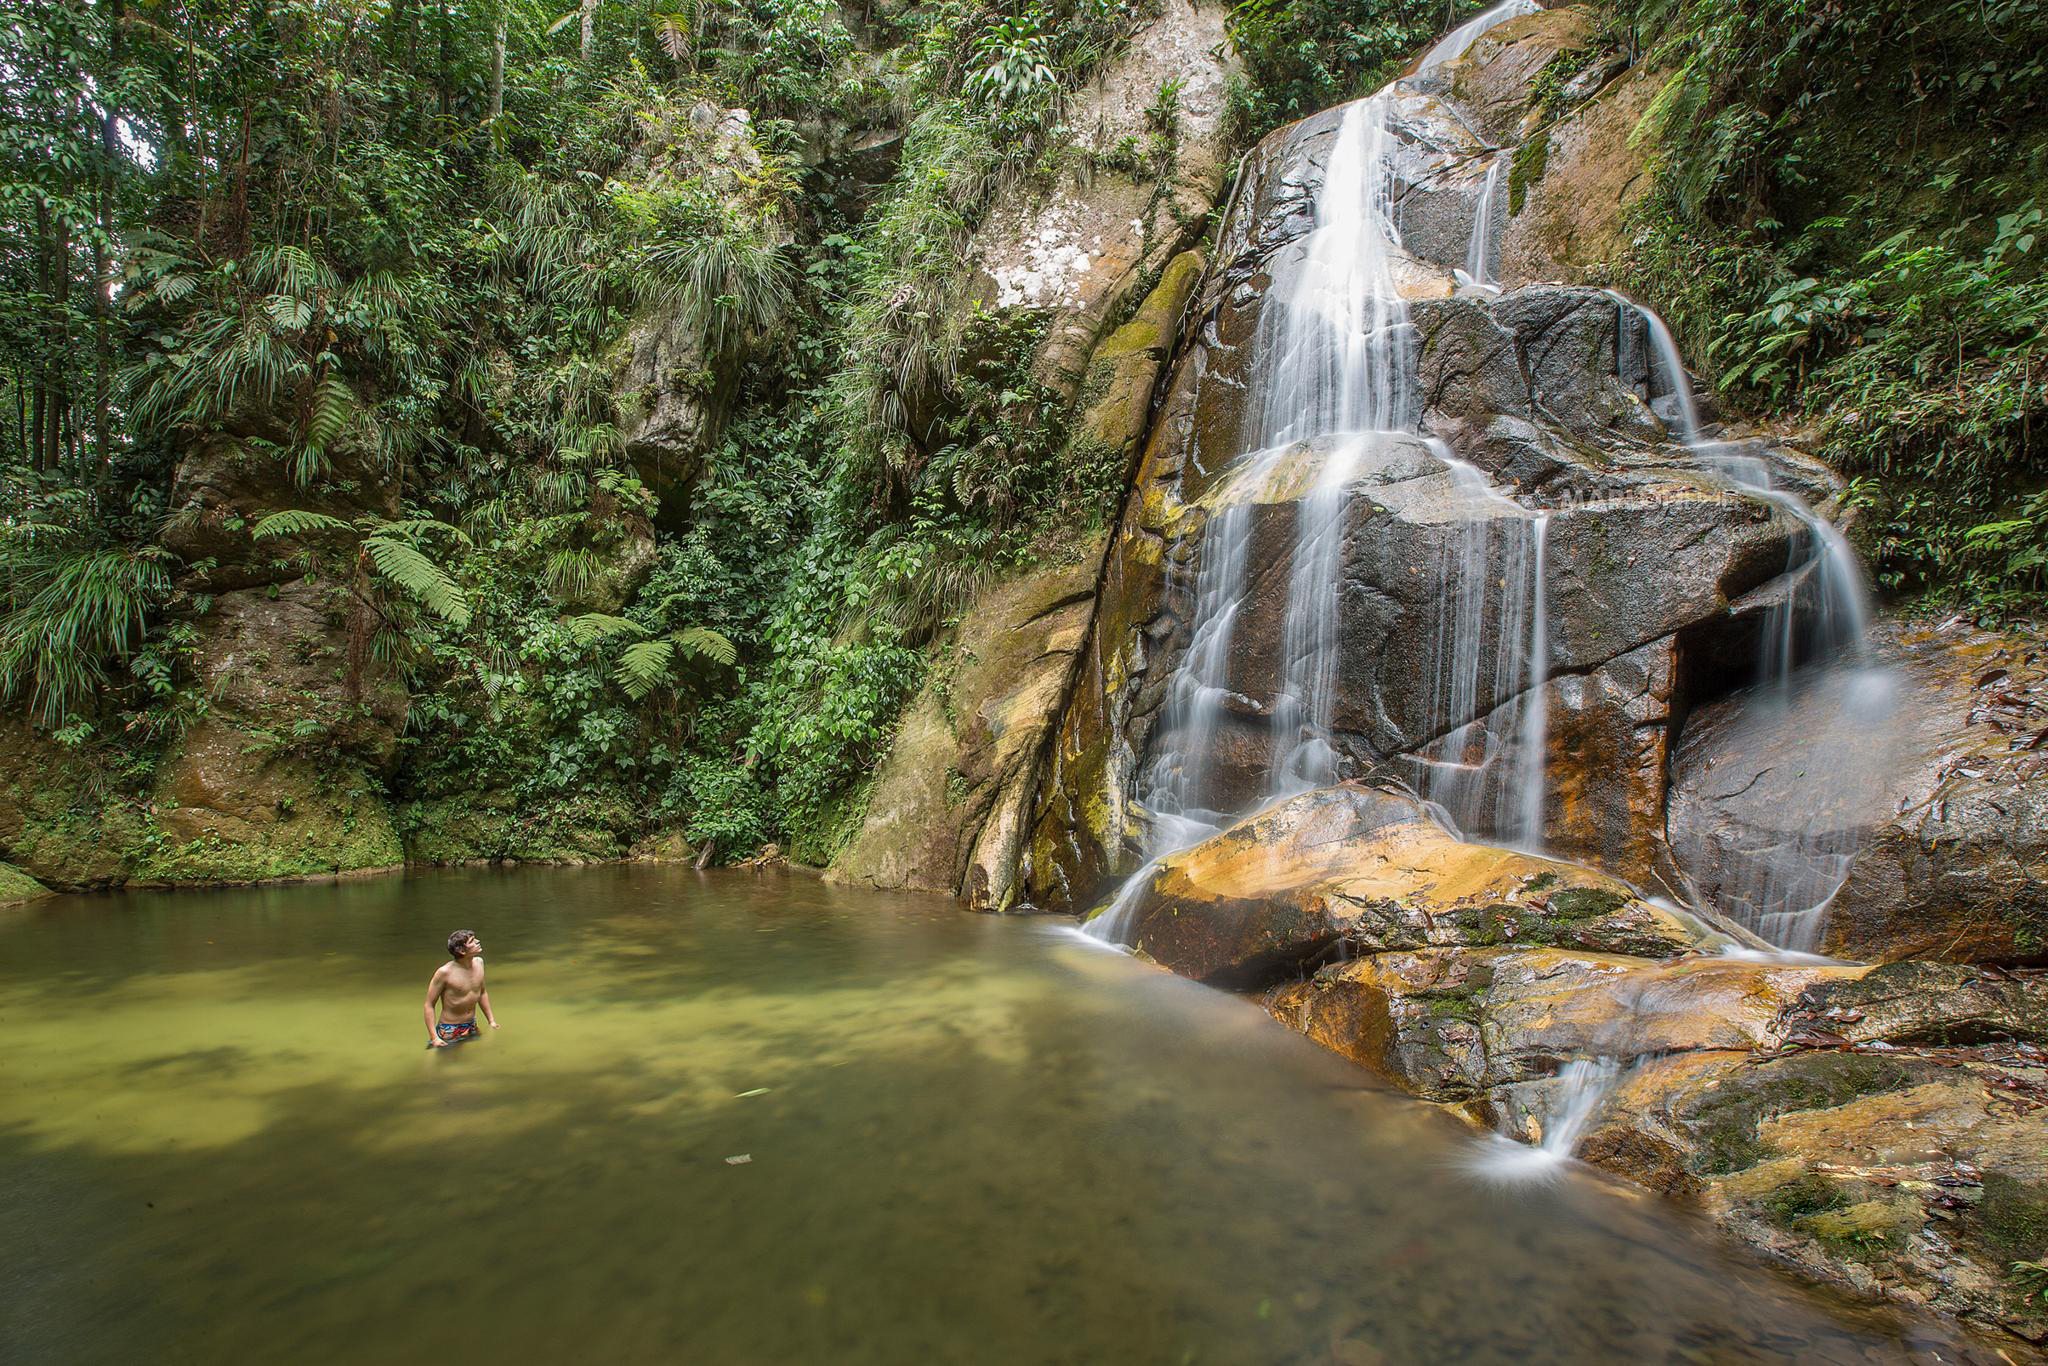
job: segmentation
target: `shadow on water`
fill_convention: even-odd
[[[802,877],[610,868],[442,875],[244,892],[65,899],[0,923],[0,1360],[382,1361],[460,1353],[473,1359],[767,1362],[1873,1361],[1965,1358],[1938,1335],[1921,1344],[1828,1306],[1726,1254],[1680,1216],[1580,1175],[1506,1197],[1457,1170],[1470,1138],[1445,1116],[1385,1091],[1243,1002],[1099,951],[1050,923],[968,916],[940,903],[837,891]],[[424,1051],[418,1001],[444,935],[458,924],[483,934],[503,1030],[449,1054]]]

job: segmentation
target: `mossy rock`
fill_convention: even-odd
[[[51,890],[27,874],[10,864],[0,863],[0,906],[18,904],[53,894]]]

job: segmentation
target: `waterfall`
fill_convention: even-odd
[[[1423,795],[1440,806],[1458,831],[1535,847],[1542,842],[1543,743],[1528,732],[1527,722],[1547,723],[1547,708],[1537,676],[1548,672],[1547,619],[1540,576],[1548,516],[1532,514],[1489,483],[1479,470],[1433,442],[1433,448],[1448,468],[1461,512],[1446,541],[1436,569],[1440,611],[1433,645],[1427,732],[1440,737],[1421,761]],[[1500,704],[1519,697],[1515,723],[1505,735],[1489,730],[1487,716]]]
[[[1231,714],[1254,714],[1258,703],[1231,688],[1230,663],[1249,584],[1249,550],[1264,487],[1276,483],[1306,491],[1294,500],[1294,542],[1269,721],[1271,748],[1259,804],[1337,780],[1340,767],[1332,736],[1343,628],[1338,595],[1352,484],[1371,455],[1396,443],[1413,443],[1420,415],[1415,340],[1395,273],[1404,253],[1394,221],[1394,140],[1388,91],[1345,106],[1314,199],[1314,228],[1276,261],[1258,327],[1244,450],[1226,475],[1233,492],[1203,526],[1188,645],[1174,669],[1152,738],[1152,758],[1137,777],[1135,801],[1146,816],[1142,867],[1085,929],[1095,937],[1121,943],[1131,910],[1160,860],[1220,830],[1234,804],[1220,791],[1214,760],[1219,732]],[[1474,720],[1482,656],[1492,661],[1488,702],[1513,696],[1535,676],[1546,647],[1528,632],[1536,594],[1530,574],[1541,553],[1537,520],[1433,442],[1475,524],[1463,527],[1443,572],[1459,623],[1444,634],[1437,675],[1469,670],[1472,681],[1446,683],[1442,715],[1460,727]],[[1430,54],[1439,62],[1455,57],[1490,26],[1538,8],[1528,0],[1511,0],[1454,31]],[[1456,807],[1458,817],[1482,828],[1521,828],[1522,788],[1496,778],[1508,816]],[[1515,566],[1494,594],[1496,530]],[[1541,765],[1541,744],[1512,746],[1509,767]]]
[[[1544,839],[1545,776],[1548,744],[1548,683],[1550,675],[1550,651],[1546,594],[1546,556],[1549,513],[1539,513],[1532,524],[1531,623],[1526,669],[1526,687],[1517,738],[1521,756],[1515,772],[1513,825],[1503,832],[1506,840],[1527,849],[1541,849]]]
[[[1479,288],[1493,289],[1498,287],[1498,281],[1490,267],[1495,229],[1495,204],[1507,159],[1497,156],[1490,164],[1476,204],[1466,264],[1462,273],[1466,282]]]
[[[1575,1058],[1560,1068],[1538,1124],[1538,1141],[1530,1146],[1496,1133],[1480,1146],[1469,1165],[1473,1173],[1486,1180],[1500,1185],[1555,1181],[1575,1154],[1585,1132],[1623,1076],[1621,1064],[1611,1057]]]
[[[1812,708],[1809,724],[1850,733],[1885,726],[1893,711],[1894,687],[1889,672],[1869,665],[1864,642],[1870,603],[1859,560],[1843,535],[1795,492],[1778,486],[1766,461],[1742,448],[1705,439],[1693,392],[1670,329],[1655,312],[1616,294],[1625,324],[1631,314],[1642,322],[1650,342],[1651,377],[1673,400],[1679,436],[1699,464],[1751,495],[1781,509],[1804,529],[1789,551],[1782,591],[1762,613],[1754,706],[1785,708],[1797,698]],[[1825,816],[1853,786],[1883,779],[1850,763],[1800,771],[1805,824],[1777,846],[1753,851],[1740,875],[1721,887],[1721,909],[1774,946],[1807,953],[1817,946],[1829,904],[1846,879],[1855,853],[1839,832],[1826,827]],[[1618,362],[1626,375],[1627,362],[1618,349]]]
[[[1486,11],[1453,30],[1428,51],[1417,68],[1419,74],[1460,57],[1488,30],[1512,19],[1539,11],[1543,6],[1534,0],[1507,0],[1501,4]]]
[[[1337,443],[1322,459],[1310,492],[1296,504],[1294,551],[1283,627],[1281,673],[1272,709],[1273,750],[1265,796],[1271,798],[1334,782],[1338,763],[1330,738],[1340,640],[1337,592],[1350,483],[1374,434],[1411,432],[1418,415],[1412,331],[1393,273],[1400,242],[1392,220],[1393,174],[1386,100],[1377,97],[1348,106],[1331,151],[1306,252],[1288,278],[1278,279],[1261,318],[1255,383],[1261,397],[1254,426],[1257,442],[1270,452],[1320,434],[1340,434]]]

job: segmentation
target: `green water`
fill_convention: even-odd
[[[623,868],[448,873],[301,887],[52,900],[0,918],[0,1362],[115,1362],[1253,1363],[1962,1360],[1966,1355],[1928,1328],[1913,1342],[1827,1306],[1730,1254],[1662,1204],[1589,1178],[1503,1195],[1468,1175],[1466,1131],[1272,1023],[1252,1004],[1147,969],[1045,921],[968,916],[945,903],[835,891],[804,876]],[[501,1031],[443,1053],[426,1051],[419,1002],[452,928],[482,934]]]

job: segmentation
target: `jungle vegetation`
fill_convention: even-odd
[[[1149,0],[941,0],[848,8],[815,0],[23,0],[0,0],[0,698],[122,792],[145,792],[157,755],[214,703],[192,660],[222,583],[252,565],[338,585],[352,669],[382,671],[411,697],[399,756],[380,782],[423,841],[445,800],[487,791],[525,814],[533,848],[568,847],[576,830],[676,828],[726,858],[777,840],[814,860],[830,854],[893,723],[979,581],[1067,549],[1116,514],[1120,474],[1066,461],[1058,407],[1021,365],[1038,335],[965,306],[961,253],[999,188],[1057,163],[1065,98],[1147,18]],[[1612,0],[1601,42],[1667,72],[1658,194],[1631,267],[1734,407],[1806,414],[1851,473],[1887,589],[2001,611],[2024,610],[2048,571],[2048,486],[2043,483],[2043,80],[2048,18],[2027,0],[1929,0],[1857,10],[1805,0]],[[1432,35],[1478,7],[1412,0],[1242,0],[1233,10],[1232,126],[1239,141],[1377,85]],[[727,418],[704,467],[663,483],[630,458],[620,367],[649,319],[683,327]],[[195,532],[204,490],[178,486],[197,454],[249,473],[242,512]],[[901,145],[873,177],[845,173],[833,151],[871,133]],[[318,755],[339,727],[310,715],[275,743]],[[640,543],[652,559],[621,594],[616,565]],[[905,411],[907,390],[942,393],[936,415]]]

